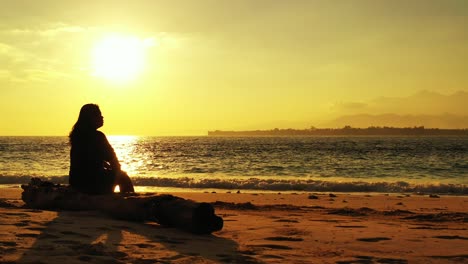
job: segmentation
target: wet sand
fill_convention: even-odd
[[[87,211],[49,211],[23,208],[20,186],[4,186],[0,191],[0,263],[221,263],[468,263],[468,196],[458,196],[399,194],[289,193],[212,193],[171,193],[175,195],[201,202],[209,202],[214,204],[216,211],[225,220],[223,230],[210,235],[195,235],[149,222],[143,223],[115,220],[99,212]]]

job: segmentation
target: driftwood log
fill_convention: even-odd
[[[223,225],[223,219],[215,214],[213,206],[208,203],[200,203],[171,195],[141,194],[126,195],[117,193],[106,195],[90,195],[78,192],[65,185],[56,184],[36,178],[32,178],[30,183],[21,186],[23,190],[22,199],[25,203],[26,207],[38,209],[61,210],[97,210],[106,213],[115,218],[124,220],[137,221],[153,221],[162,225],[172,227],[179,228],[197,234],[208,234],[222,229]]]

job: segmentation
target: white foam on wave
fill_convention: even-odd
[[[330,181],[307,179],[277,179],[249,178],[237,179],[233,178],[225,179],[216,178],[206,179],[199,179],[187,177],[174,178],[160,177],[131,177],[136,186],[144,186],[174,188],[197,189],[214,189],[237,190],[276,191],[290,191],[343,192],[370,192],[393,193],[438,193],[464,195],[468,195],[468,189],[466,185],[462,184],[434,183],[429,184],[409,183],[404,181],[392,182],[381,181],[377,182],[355,181]],[[0,184],[21,184],[30,182],[31,176],[0,176]],[[56,176],[52,177],[39,177],[56,183],[68,183],[68,176]]]

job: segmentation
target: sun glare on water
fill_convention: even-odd
[[[100,40],[96,45],[93,51],[92,58],[93,75],[99,77],[112,81],[119,82],[135,80],[142,71],[144,67],[146,56],[146,49],[150,46],[152,46],[152,41],[147,39],[140,39],[136,37],[120,35],[109,35]]]

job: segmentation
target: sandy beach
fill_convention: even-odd
[[[115,220],[99,212],[87,211],[49,211],[24,208],[21,199],[22,189],[18,186],[3,186],[0,190],[0,263],[246,263],[468,263],[468,197],[421,194],[389,194],[303,193],[247,193],[227,192],[173,193],[171,194],[200,202],[213,202],[217,214],[223,217],[225,222],[222,230],[211,235],[197,235],[149,222],[143,223]]]

